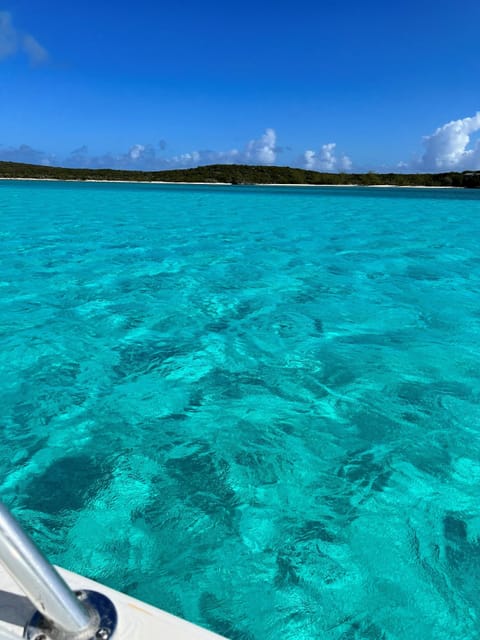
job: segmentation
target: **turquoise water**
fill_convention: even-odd
[[[53,561],[237,640],[349,640],[474,639],[480,631],[480,191],[215,187],[0,182],[0,362],[3,445],[0,449],[0,494]]]

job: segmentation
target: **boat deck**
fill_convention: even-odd
[[[58,571],[73,591],[82,589],[98,591],[109,597],[115,605],[118,615],[118,626],[111,640],[153,640],[157,638],[164,640],[222,640],[221,636],[199,627],[140,601],[81,576],[57,567]],[[0,568],[0,634],[5,629],[19,638],[23,638],[23,626],[31,617],[34,611],[33,606],[17,585],[4,570]]]

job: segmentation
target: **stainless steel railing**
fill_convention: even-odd
[[[39,612],[46,616],[63,629],[72,633],[81,633],[90,626],[90,616],[84,607],[77,599],[67,585],[26,534],[4,505],[0,503],[0,560],[12,577]]]
[[[80,599],[70,589],[61,577],[23,530],[20,525],[0,501],[0,561],[31,602],[37,611],[33,625],[35,629],[45,629],[46,633],[25,633],[27,637],[42,637],[46,640],[51,636],[57,638],[67,637],[72,640],[94,638],[109,639],[113,633],[116,623],[116,613],[112,603],[104,596],[96,592],[87,591],[80,593]],[[26,621],[26,630],[29,621]]]

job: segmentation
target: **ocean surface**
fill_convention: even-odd
[[[236,640],[474,640],[480,633],[480,192],[416,189],[223,187],[21,182],[0,181],[0,352],[1,406],[0,494],[51,560]]]

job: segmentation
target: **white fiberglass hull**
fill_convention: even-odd
[[[76,574],[57,567],[60,574],[72,590],[93,590],[104,594],[112,601],[116,608],[118,616],[118,626],[111,640],[225,640],[220,636],[119,592]],[[23,637],[23,626],[33,613],[33,608],[31,604],[7,573],[0,566],[0,633],[4,629],[19,638]]]

